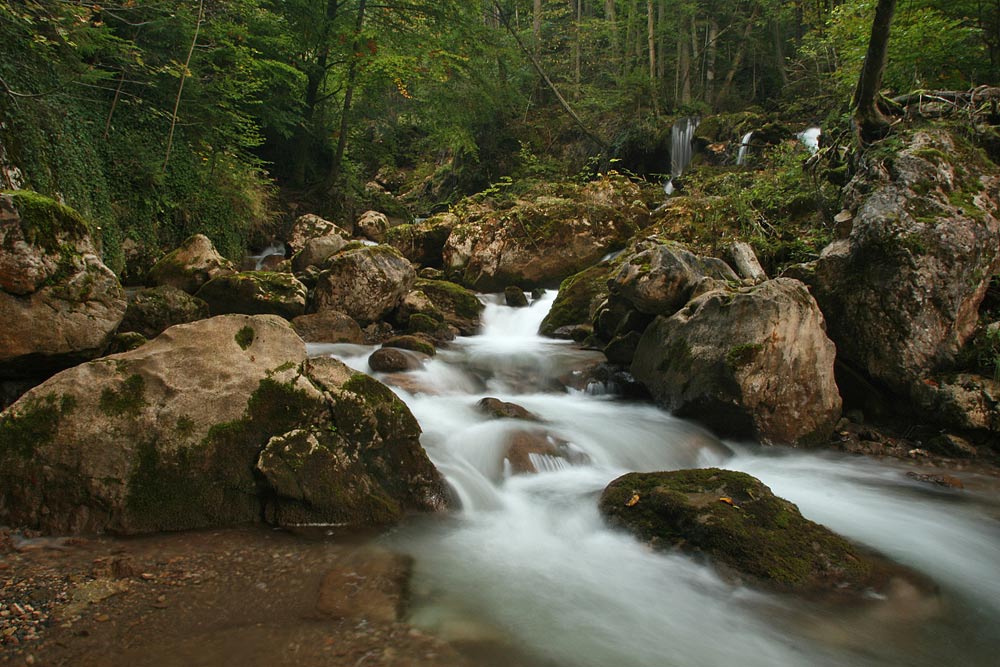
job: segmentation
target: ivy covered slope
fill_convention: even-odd
[[[265,520],[280,525],[321,522],[362,526],[391,524],[410,511],[433,511],[449,504],[444,482],[419,444],[419,426],[404,404],[383,385],[332,360],[306,361],[305,345],[284,320],[274,316],[229,315],[173,327],[136,350],[99,359],[62,372],[27,393],[0,416],[0,521],[56,533],[106,531],[129,533],[234,525]]]

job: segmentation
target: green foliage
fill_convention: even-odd
[[[977,32],[963,16],[951,16],[925,2],[899,4],[892,28],[887,66],[883,78],[884,87],[898,94],[921,89],[966,89],[975,79],[975,74],[984,56],[981,44],[977,42]],[[867,49],[875,0],[849,0],[833,10],[825,26],[808,34],[800,54],[817,67],[825,69],[839,96],[848,99],[857,82]]]

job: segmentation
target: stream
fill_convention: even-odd
[[[550,291],[527,308],[508,308],[493,294],[481,298],[487,303],[481,335],[459,339],[405,378],[372,374],[393,386],[420,422],[424,448],[461,499],[463,510],[450,517],[417,518],[385,537],[385,543],[416,558],[409,623],[457,644],[491,643],[511,647],[517,658],[505,663],[560,667],[769,665],[994,665],[1000,642],[1000,497],[995,479],[962,472],[966,490],[942,489],[906,477],[909,465],[829,452],[762,446],[748,442],[722,442],[696,424],[674,418],[653,405],[623,400],[602,384],[567,390],[602,356],[569,343],[539,337],[536,333],[556,294]],[[797,504],[804,515],[929,576],[941,590],[932,599],[907,593],[861,605],[843,606],[763,592],[728,581],[702,562],[681,555],[652,552],[627,534],[607,528],[596,510],[597,498],[608,482],[627,472],[677,469],[706,466],[741,470],[759,478],[777,494]],[[475,405],[487,395],[521,405],[544,420],[539,426],[567,456],[529,455],[537,474],[514,474],[504,456],[511,433],[527,428],[522,420],[488,418]],[[311,355],[332,355],[364,373],[372,347],[310,344]]]

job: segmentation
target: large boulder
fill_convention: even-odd
[[[414,285],[416,274],[411,264],[390,246],[374,246],[345,251],[331,258],[326,269],[319,277],[314,291],[312,307],[313,311],[337,310],[347,314],[363,326],[383,319],[399,305],[404,296]]]
[[[630,369],[635,378],[647,387],[657,401],[680,416],[696,417],[724,435],[751,436],[769,443],[812,444],[826,442],[841,414],[841,400],[834,378],[835,347],[825,334],[824,317],[803,283],[783,277],[751,288],[713,290],[695,299],[672,317],[657,317],[641,337]]]
[[[257,521],[264,515],[275,522],[310,520],[364,525],[394,521],[410,509],[432,509],[441,505],[445,486],[417,442],[418,427],[407,409],[388,389],[332,360],[308,362],[304,343],[283,319],[273,316],[228,315],[173,327],[137,350],[96,360],[65,371],[28,392],[0,416],[0,522],[30,526],[52,532],[98,532],[136,533],[240,524]]]
[[[259,271],[220,276],[209,281],[197,293],[197,297],[206,302],[213,315],[232,314],[272,314],[291,319],[305,313],[307,294],[307,288],[291,274]]]
[[[97,356],[102,352],[121,321],[126,309],[125,294],[115,274],[101,262],[85,221],[78,213],[34,192],[19,191],[0,195],[0,322],[0,379],[31,377],[47,374]]]
[[[996,215],[1000,198],[1000,170],[966,140],[943,130],[920,130],[905,139],[905,146],[889,161],[874,150],[864,154],[858,173],[846,189],[846,206],[855,212],[850,235],[829,245],[814,264],[796,268],[791,274],[808,283],[825,315],[840,359],[902,395],[912,394],[914,386],[936,370],[948,367],[976,327],[978,310],[992,277],[1000,267],[1000,221]]]
[[[128,306],[118,331],[122,333],[135,332],[147,338],[153,338],[166,329],[172,326],[195,321],[209,317],[209,308],[206,302],[174,287],[165,285],[158,287],[141,289],[128,296]]]
[[[746,473],[712,469],[646,473],[629,473],[611,482],[602,494],[599,503],[601,513],[614,525],[623,527],[657,549],[676,549],[705,556],[718,566],[747,578],[752,582],[785,590],[860,596],[870,591],[884,593],[894,572],[887,564],[864,553],[830,530],[803,517],[794,504],[774,495],[766,485]]]
[[[479,291],[496,292],[510,285],[529,288],[553,284],[598,262],[608,251],[625,246],[626,241],[648,221],[648,211],[639,199],[637,187],[620,177],[590,184],[565,196],[539,196],[506,210],[474,209],[452,231],[442,252],[445,269],[460,282]]]
[[[233,263],[220,255],[209,238],[201,234],[195,234],[187,239],[176,249],[158,261],[147,274],[147,281],[154,286],[168,285],[182,290],[193,295],[208,281],[219,276],[235,273],[236,269]]]
[[[459,218],[453,213],[441,213],[418,223],[400,225],[388,229],[385,242],[398,250],[402,255],[415,264],[428,267],[441,267],[443,248],[454,227],[459,224]]]
[[[309,240],[330,236],[337,236],[345,239],[351,237],[351,230],[346,230],[334,223],[324,219],[314,214],[305,214],[296,219],[289,233],[286,244],[290,249],[292,254],[297,253],[303,249]]]

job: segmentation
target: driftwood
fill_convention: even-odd
[[[984,86],[965,91],[938,90],[934,91],[922,90],[899,96],[886,101],[909,114],[938,117],[958,113],[967,114],[974,117],[983,113],[998,117],[998,104],[1000,104],[1000,87]]]

